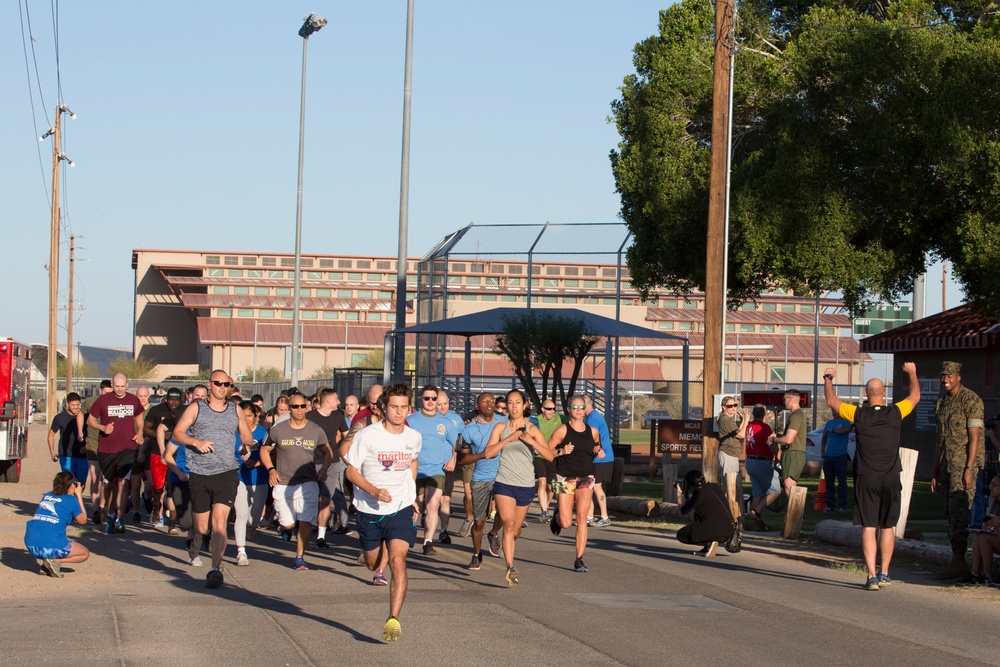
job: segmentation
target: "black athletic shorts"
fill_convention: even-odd
[[[189,485],[191,497],[191,509],[194,514],[199,514],[209,512],[214,504],[222,504],[233,507],[237,493],[239,481],[236,469],[213,475],[201,475],[194,473],[189,474]]]
[[[550,482],[555,479],[555,465],[554,461],[549,461],[541,457],[536,457],[533,459],[534,473],[535,480],[536,479],[544,478]]]
[[[606,462],[602,463],[595,463],[595,483],[599,483],[603,485],[606,485],[610,483],[613,475],[614,463],[612,462]]]
[[[901,507],[901,483],[899,474],[880,476],[860,475],[856,477],[854,486],[855,500],[854,524],[865,527],[894,528],[898,521]]]
[[[98,459],[103,477],[109,483],[117,479],[124,479],[130,472],[135,454],[133,450],[125,450],[117,453],[106,453],[98,452]]]

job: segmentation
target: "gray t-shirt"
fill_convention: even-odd
[[[189,471],[199,475],[214,475],[238,469],[239,461],[236,456],[236,443],[239,421],[234,403],[227,401],[224,411],[218,412],[212,409],[205,400],[197,400],[198,414],[189,431],[193,438],[214,443],[214,451],[202,453],[188,446],[186,454]]]
[[[272,426],[264,446],[273,446],[281,485],[292,485],[317,480],[317,471],[314,461],[316,448],[329,443],[326,432],[318,425],[307,420],[301,429],[293,428],[291,421],[287,420]]]
[[[500,459],[496,482],[519,487],[535,487],[534,472],[534,449],[519,439],[506,445],[500,452]],[[511,433],[510,422],[506,422],[500,439],[508,438]]]

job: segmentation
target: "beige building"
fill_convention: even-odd
[[[223,368],[249,381],[254,368],[275,367],[288,375],[291,367],[291,327],[293,302],[294,258],[292,254],[135,249],[131,260],[135,275],[134,353],[158,362],[161,377],[188,375],[199,368]],[[418,259],[408,261],[407,324],[417,323],[414,300],[421,279],[438,294],[437,306],[452,316],[482,311],[498,306],[527,306],[529,297],[533,308],[578,307],[654,330],[688,337],[691,345],[691,380],[700,379],[705,301],[699,294],[685,298],[661,294],[643,301],[629,285],[627,267],[613,264],[536,261],[496,260],[449,259],[443,273],[430,277],[418,275]],[[395,327],[396,258],[335,255],[303,255],[300,292],[301,377],[307,378],[320,369],[354,367],[373,350],[382,350],[386,332]],[[725,379],[730,382],[778,385],[812,383],[817,301],[777,290],[727,315]],[[661,383],[681,378],[681,342],[650,339],[620,340],[618,378]],[[856,383],[861,356],[839,301],[825,298],[819,301],[819,363],[839,366],[838,377]],[[507,365],[491,353],[492,341],[480,336],[471,341],[476,353],[472,371],[488,375],[506,374]],[[465,338],[448,339],[446,372],[461,373]],[[604,348],[600,344],[583,371],[590,377],[604,379]]]

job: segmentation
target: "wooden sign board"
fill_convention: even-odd
[[[657,420],[658,436],[658,450],[666,455],[696,454],[700,456],[702,452],[702,420]]]

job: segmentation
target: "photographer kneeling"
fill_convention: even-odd
[[[734,534],[734,527],[727,500],[720,486],[715,483],[706,483],[703,473],[697,469],[688,471],[685,477],[685,486],[691,494],[690,498],[682,504],[683,497],[680,486],[677,487],[677,503],[683,516],[693,515],[693,522],[677,530],[677,540],[685,544],[702,545],[703,549],[699,552],[707,557],[715,556],[719,543],[727,540]]]

